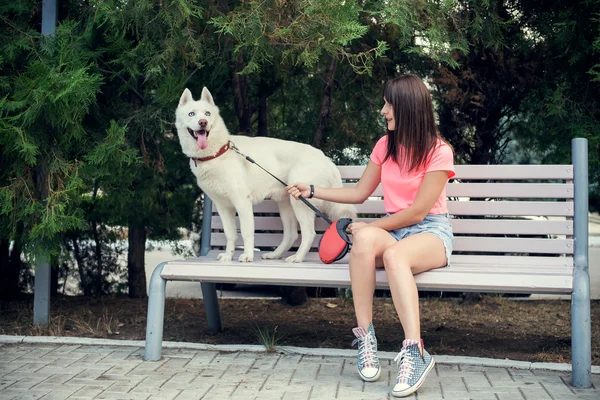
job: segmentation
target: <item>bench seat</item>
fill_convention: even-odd
[[[423,290],[528,293],[571,293],[573,285],[573,269],[572,258],[558,257],[505,256],[500,258],[492,256],[464,255],[455,255],[450,267],[435,270],[415,276],[418,288]],[[220,262],[216,260],[219,251],[211,251],[206,256],[169,262],[162,270],[161,276],[167,280],[225,283],[263,284],[300,286],[350,287],[350,279],[348,267],[348,256],[335,263],[326,265],[321,262],[316,253],[311,252],[303,263],[290,264],[280,260],[265,260],[259,259],[259,263],[241,263],[236,260],[229,262]],[[387,277],[384,270],[380,269],[376,274],[376,284],[379,289],[388,289]],[[543,263],[544,269],[538,266]]]

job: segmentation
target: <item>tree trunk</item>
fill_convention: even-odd
[[[285,304],[292,306],[298,306],[304,304],[307,300],[307,291],[305,287],[285,286],[281,286],[279,289],[279,293],[281,294],[282,300]]]
[[[247,75],[239,75],[238,72],[242,71],[244,67],[244,61],[241,52],[238,52],[236,59],[231,61],[231,67],[233,86],[234,102],[235,108],[239,123],[238,129],[238,133],[248,135],[251,133],[251,118],[247,90]]]
[[[72,240],[73,246],[73,250],[74,256],[76,261],[80,279],[81,285],[83,292],[84,296],[90,296],[93,291],[93,282],[90,282],[89,276],[86,271],[84,260],[82,256],[79,244],[78,238],[74,237]]]
[[[487,113],[484,118],[477,118],[474,125],[475,129],[475,147],[470,162],[473,164],[495,164],[499,161],[497,160],[499,145],[499,139],[495,133],[495,129],[498,125],[502,117],[501,109],[494,109],[491,105],[486,108]]]
[[[90,296],[92,292],[92,284],[90,284],[89,278],[86,272],[84,262],[80,249],[78,239],[77,237],[74,237],[70,240],[72,241],[74,258],[76,262],[80,279],[81,285],[83,292],[84,296]]]
[[[3,270],[8,267],[9,261],[9,249],[10,241],[7,239],[0,239],[0,268]],[[0,280],[0,286],[4,281],[5,280]]]
[[[258,131],[257,135],[259,136],[268,137],[268,97],[264,96],[259,99],[258,118]]]
[[[283,80],[279,72],[273,67],[265,66],[261,75],[258,88],[259,92],[258,95],[259,99],[258,104],[258,131],[257,135],[265,137],[269,135],[268,113],[269,109],[268,104],[269,97],[271,96],[282,86]],[[254,114],[255,109],[251,109],[251,114]]]
[[[313,139],[313,146],[320,149],[324,144],[324,137],[330,115],[332,99],[332,92],[334,79],[338,61],[334,55],[326,72],[325,83],[323,90],[321,107],[316,129]]]
[[[7,239],[0,239],[0,273],[2,277],[0,280],[0,299],[5,300],[10,300],[15,298],[19,293],[20,256],[21,254],[20,247],[15,242],[12,253],[9,249],[11,242]]]
[[[22,221],[17,224],[15,239],[14,239],[12,251],[10,251],[10,267],[6,278],[14,283],[11,285],[12,291],[8,292],[11,297],[16,297],[20,292],[19,282],[22,264],[21,260],[22,250],[22,240],[24,227]]]
[[[10,243],[8,239],[0,239],[0,273],[4,278],[6,271],[10,268],[9,255],[9,245]],[[3,278],[4,279],[0,279],[0,301],[9,300],[12,298],[8,294],[8,290],[10,290],[11,283],[7,279]]]
[[[147,298],[146,287],[145,264],[145,254],[146,230],[144,225],[130,219],[128,233],[128,242],[129,246],[128,251],[128,277],[129,297],[134,298]]]
[[[51,282],[50,294],[52,297],[56,297],[58,293],[59,268],[59,266],[58,257],[51,257],[50,260],[51,276],[50,274]]]
[[[102,248],[102,241],[98,232],[98,227],[96,221],[91,221],[91,225],[92,233],[94,240],[94,257],[96,260],[96,271],[92,275],[93,282],[92,283],[94,290],[93,290],[96,295],[101,295],[103,291],[102,289],[103,285],[103,271]]]
[[[229,7],[228,0],[218,0],[217,2],[219,11],[223,13],[223,14],[227,14],[229,10]]]

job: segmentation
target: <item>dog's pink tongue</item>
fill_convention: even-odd
[[[206,149],[207,145],[208,146],[207,140],[207,136],[206,134],[202,134],[197,136],[197,144],[200,149]]]

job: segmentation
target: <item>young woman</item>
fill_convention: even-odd
[[[448,265],[454,241],[446,203],[446,187],[448,180],[454,176],[453,150],[440,136],[435,123],[433,106],[429,90],[417,76],[410,74],[397,77],[387,82],[383,89],[383,106],[381,113],[386,119],[387,133],[376,144],[371,154],[369,163],[356,186],[347,188],[323,188],[301,183],[288,186],[288,192],[297,199],[300,195],[309,199],[312,188],[313,197],[335,202],[357,204],[363,203],[381,183],[384,195],[384,204],[387,215],[371,223],[355,222],[349,226],[353,241],[349,260],[352,292],[358,327],[353,329],[358,345],[358,372],[364,381],[376,381],[380,376],[380,367],[377,355],[377,343],[372,318],[372,306],[375,287],[375,269],[381,266],[385,268],[393,301],[404,331],[403,347],[395,360],[400,365],[397,380],[392,392],[392,396],[405,397],[416,391],[434,365],[434,360],[425,349],[421,338],[418,291],[413,275]]]

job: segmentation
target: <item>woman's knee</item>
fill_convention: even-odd
[[[389,248],[385,250],[382,257],[385,269],[388,273],[392,273],[401,269],[410,269],[410,265],[408,264],[406,259],[400,250],[400,249],[394,246]]]
[[[352,235],[352,244],[351,253],[355,255],[375,254],[375,244],[377,240],[377,229],[375,228],[366,227],[359,230]]]

